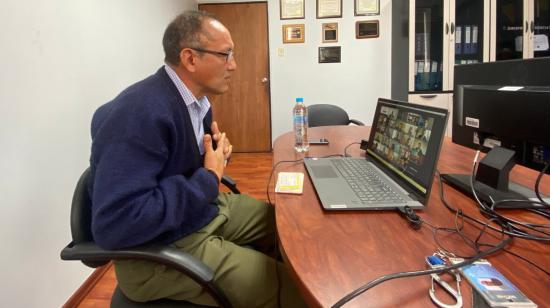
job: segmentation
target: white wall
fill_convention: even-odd
[[[84,281],[92,271],[78,262],[64,262],[59,259],[59,252],[70,240],[69,217],[70,203],[74,185],[80,174],[88,163],[90,144],[89,129],[91,116],[96,107],[111,99],[128,85],[149,75],[163,64],[162,34],[169,21],[185,8],[196,8],[196,0],[170,0],[160,1],[138,0],[73,0],[29,1],[6,0],[2,2],[0,13],[0,238],[2,249],[0,256],[0,307],[60,307]]]
[[[227,4],[228,3],[249,2],[265,2],[267,1],[249,0],[198,0],[198,3],[201,4],[208,4],[223,3]]]
[[[306,105],[323,103],[336,104],[345,109],[351,117],[362,121],[367,124],[371,124],[377,97],[391,97],[391,0],[380,0],[381,11],[379,16],[354,17],[353,0],[343,0],[343,18],[325,19],[316,19],[316,1],[305,1],[305,19],[280,20],[279,7],[279,0],[268,0],[269,20],[272,136],[274,140],[283,133],[292,130],[291,112],[296,97],[303,97]],[[380,37],[372,39],[355,39],[355,22],[359,20],[371,20],[376,19],[380,21]],[[282,24],[305,24],[305,44],[282,44]],[[342,46],[341,63],[319,64],[318,59],[318,46]],[[328,22],[338,22],[339,32],[338,43],[322,44],[321,25]],[[277,48],[284,48],[284,57],[278,57]]]

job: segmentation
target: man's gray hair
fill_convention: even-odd
[[[191,48],[201,48],[201,35],[208,35],[201,30],[203,30],[202,26],[205,19],[215,19],[213,14],[202,11],[186,11],[175,18],[168,26],[165,31],[162,42],[165,54],[165,62],[173,65],[177,65],[180,63],[180,59],[179,55],[181,50],[186,47]]]

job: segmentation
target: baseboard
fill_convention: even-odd
[[[90,291],[94,288],[97,283],[112,266],[110,261],[109,263],[103,266],[96,268],[94,271],[67,301],[62,307],[65,308],[73,308],[78,306],[86,297]]]

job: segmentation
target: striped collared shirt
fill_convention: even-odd
[[[170,78],[177,88],[187,107],[189,112],[200,153],[204,155],[204,145],[203,141],[204,133],[204,127],[203,122],[204,118],[211,106],[206,95],[198,100],[185,85],[173,69],[169,66],[165,64],[165,69]]]

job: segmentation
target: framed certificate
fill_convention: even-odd
[[[280,20],[291,19],[305,19],[305,11],[304,0],[280,0]]]
[[[342,0],[317,0],[317,17],[318,19],[323,18],[338,18],[342,17]]]
[[[371,20],[367,21],[357,21],[356,24],[356,38],[358,39],[369,38],[375,38],[379,37],[379,21],[377,20]]]
[[[303,43],[305,40],[305,25],[303,24],[289,24],[287,25],[283,25],[283,43]]]
[[[325,43],[329,43],[338,42],[338,23],[323,23],[322,26],[322,42]]]
[[[380,9],[379,0],[354,0],[355,2],[355,6],[354,15],[357,16],[380,15]]]
[[[334,46],[332,47],[319,47],[319,53],[318,62],[321,63],[340,63],[341,61],[341,47],[339,46]]]

